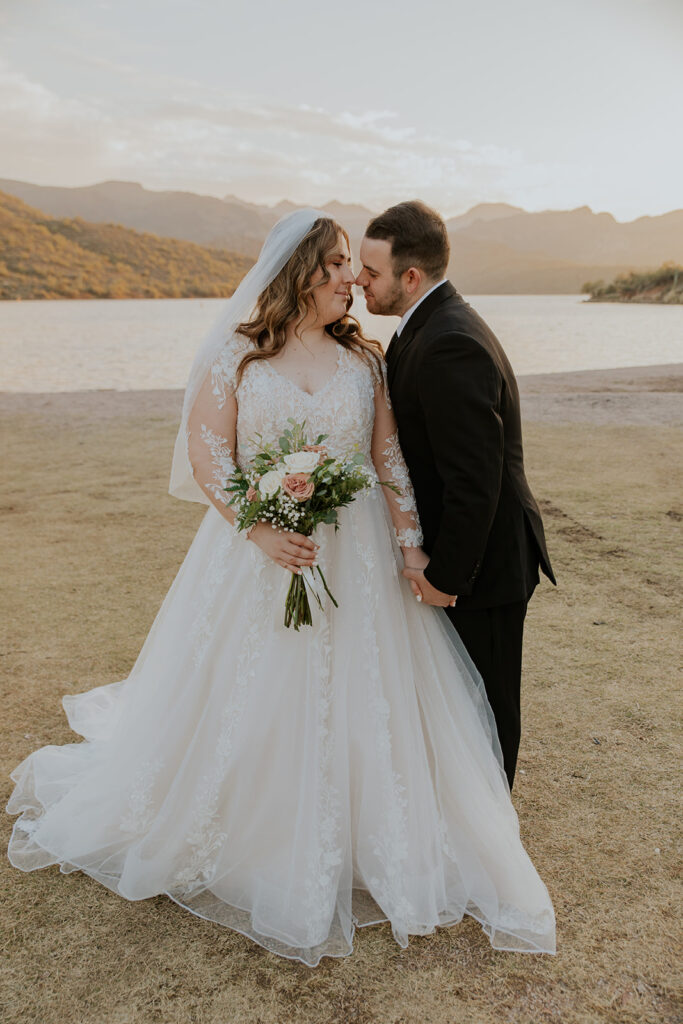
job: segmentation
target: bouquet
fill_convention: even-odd
[[[331,457],[323,443],[328,435],[318,435],[312,443],[308,443],[304,431],[305,423],[299,424],[292,418],[276,444],[267,444],[257,435],[260,449],[244,472],[238,468],[229,478],[225,490],[232,495],[229,504],[235,507],[237,530],[246,530],[262,521],[284,530],[310,536],[320,523],[331,524],[338,530],[338,509],[351,503],[358,492],[374,485],[375,481],[363,467],[363,454],[355,453],[342,460]],[[284,625],[298,630],[302,625],[313,625],[308,594],[309,590],[322,611],[323,606],[316,575],[333,604],[338,607],[320,566],[302,567],[301,574],[293,574],[285,603]]]

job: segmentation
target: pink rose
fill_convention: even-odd
[[[249,486],[249,487],[246,493],[246,497],[248,501],[252,502],[258,499],[259,493],[253,486]]]
[[[309,475],[302,473],[296,473],[285,476],[281,485],[282,491],[290,497],[299,502],[307,501],[314,493],[314,484]]]

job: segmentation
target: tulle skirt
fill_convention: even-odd
[[[283,626],[284,600],[291,577],[209,508],[128,679],[63,699],[69,724],[86,741],[36,750],[11,774],[16,786],[7,811],[19,814],[8,849],[12,865],[27,871],[58,863],[63,872],[81,870],[129,901],[164,894],[197,915],[239,931],[272,952],[315,966],[322,956],[348,956],[356,927],[388,920],[399,945],[470,915],[479,920],[495,949],[554,953],[554,915],[549,895],[521,843],[491,712],[479,677],[444,612],[417,603],[404,579],[381,492],[376,488],[340,512],[340,530],[319,528],[320,562],[340,607],[313,608],[314,625],[296,632]]]

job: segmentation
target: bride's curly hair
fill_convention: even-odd
[[[310,296],[315,304],[315,289],[330,280],[325,265],[326,259],[343,236],[350,248],[348,233],[332,218],[318,218],[283,268],[259,296],[253,318],[239,325],[237,331],[252,341],[254,347],[244,355],[238,367],[236,377],[238,385],[249,363],[274,357],[285,346],[287,325],[294,321],[296,330],[304,321],[310,310]],[[356,352],[382,380],[383,351],[379,342],[364,337],[358,320],[347,312],[341,318],[326,326],[325,331],[344,348]],[[324,275],[312,285],[311,280],[318,267]],[[347,310],[351,307],[352,299],[349,295]]]

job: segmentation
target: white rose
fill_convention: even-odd
[[[259,482],[258,487],[260,494],[265,498],[269,498],[273,496],[281,486],[284,474],[275,469],[268,472],[262,476]]]
[[[311,473],[317,466],[319,462],[319,452],[298,451],[285,456],[283,460],[286,466],[288,473]]]

